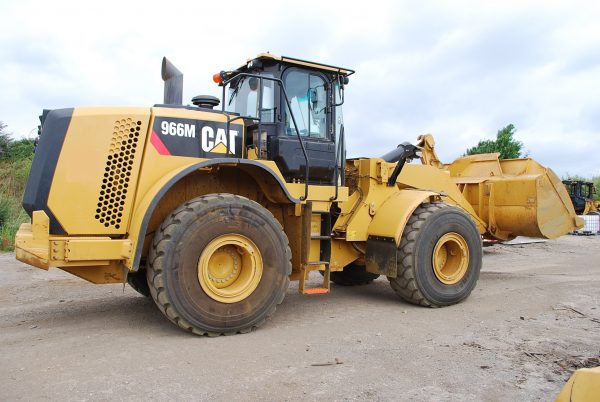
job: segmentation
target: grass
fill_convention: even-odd
[[[29,221],[29,217],[23,209],[21,205],[23,193],[31,165],[32,156],[27,158],[14,160],[0,160],[0,250],[5,251],[9,251],[14,249],[14,240],[15,234],[21,224]]]

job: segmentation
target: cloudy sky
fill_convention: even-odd
[[[16,136],[34,135],[42,108],[105,105],[151,105],[162,101],[161,59],[165,54],[185,75],[184,100],[198,94],[221,94],[211,79],[212,73],[241,65],[247,58],[264,51],[356,69],[347,90],[344,116],[350,156],[379,156],[403,141],[412,141],[421,133],[433,133],[441,159],[450,161],[483,138],[494,138],[498,129],[512,122],[517,128],[517,136],[531,156],[561,174],[600,175],[600,3],[596,1],[452,1],[286,2],[124,1],[0,1],[0,118]]]

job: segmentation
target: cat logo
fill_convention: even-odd
[[[242,125],[238,123],[230,125],[228,132],[228,124],[222,122],[208,121],[196,119],[167,118],[158,116],[155,121],[151,138],[151,142],[160,155],[207,158],[216,157],[242,157]]]
[[[238,134],[238,130],[229,130],[229,134],[228,139],[224,128],[218,128],[215,136],[215,130],[209,126],[204,126],[201,131],[201,148],[205,152],[235,155],[235,141]]]

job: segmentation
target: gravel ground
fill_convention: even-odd
[[[165,319],[150,300],[121,285],[92,285],[56,269],[47,272],[18,263],[12,254],[0,254],[0,400],[336,400],[479,401],[552,400],[575,368],[599,365],[600,341],[600,237],[566,236],[554,241],[513,245],[498,245],[484,249],[484,267],[477,287],[469,299],[458,305],[440,309],[419,308],[398,300],[384,277],[364,287],[347,288],[333,285],[330,295],[302,296],[297,293],[297,283],[292,284],[282,305],[271,320],[251,334],[212,338],[196,337],[181,331]]]

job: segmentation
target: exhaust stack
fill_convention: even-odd
[[[183,79],[183,73],[178,70],[166,57],[163,57],[162,64],[161,73],[164,84],[164,98],[163,103],[173,105],[182,105]]]

